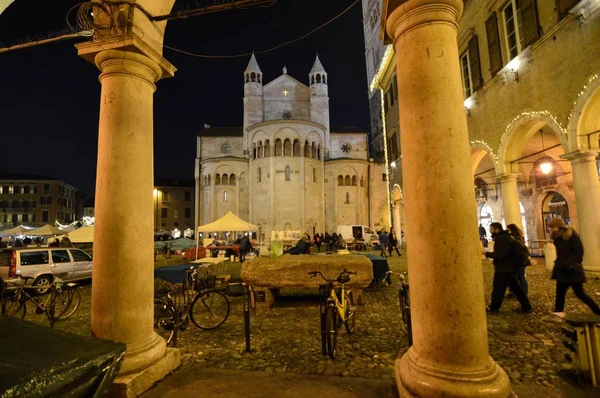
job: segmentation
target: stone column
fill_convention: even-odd
[[[401,397],[509,397],[510,383],[506,373],[489,357],[486,317],[476,215],[468,203],[475,203],[466,117],[464,110],[457,41],[458,21],[463,8],[463,0],[410,0],[391,10],[391,1],[383,4],[387,14],[386,28],[396,51],[400,115],[405,115],[400,120],[403,160],[404,196],[408,258],[414,344],[396,364],[396,380]]]
[[[392,212],[393,226],[394,229],[399,243],[402,243],[401,226],[401,214],[400,209],[401,211],[400,201],[398,200],[399,201],[394,201],[392,208]]]
[[[500,181],[501,187],[502,201],[504,217],[506,225],[514,224],[522,230],[523,230],[522,219],[517,181],[518,174],[505,174],[498,177]]]
[[[600,208],[600,185],[596,160],[597,153],[594,150],[589,152],[577,152],[563,156],[571,161],[573,177],[573,185],[575,193],[577,212],[577,216],[579,223],[579,231],[584,247],[584,269],[589,272],[600,273],[600,217],[597,215]]]
[[[161,67],[148,57],[132,52],[116,50],[104,50],[95,55],[95,63],[102,73],[99,78],[102,86],[100,106],[96,192],[96,222],[94,240],[94,262],[92,292],[92,334],[98,337],[126,343],[127,347],[120,375],[137,374],[155,364],[165,365],[166,342],[153,331],[153,220],[150,216],[153,212],[153,94],[156,88],[154,84],[162,75]],[[159,378],[172,370],[163,367],[165,372],[154,368],[146,378],[146,382],[138,382],[138,387],[150,383],[142,391]],[[178,366],[178,352],[176,360]]]

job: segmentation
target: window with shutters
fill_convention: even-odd
[[[558,15],[558,19],[561,20],[568,15],[571,8],[578,4],[581,0],[556,0],[556,8]]]
[[[473,93],[470,67],[469,54],[467,50],[466,52],[462,54],[460,60],[462,76],[464,99],[470,98]]]
[[[510,61],[514,58],[529,45],[539,38],[538,20],[537,13],[537,6],[535,0],[510,0],[502,10],[503,19],[506,41],[506,48]]]
[[[490,71],[493,77],[495,76],[499,70],[503,68],[502,55],[500,41],[498,26],[498,20],[497,15],[494,11],[491,16],[486,20],[486,33],[488,45],[488,51],[490,63]]]
[[[477,36],[473,36],[469,41],[467,50],[461,55],[460,62],[463,81],[463,86],[465,99],[467,99],[483,86],[483,80],[481,72],[480,61]]]

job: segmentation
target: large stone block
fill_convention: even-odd
[[[325,277],[333,279],[338,276],[340,272],[346,269],[353,272],[357,272],[357,276],[352,274],[350,282],[345,285],[350,288],[363,288],[368,286],[373,278],[373,269],[371,261],[363,255],[285,255],[278,258],[259,258],[252,261],[244,262],[241,274],[243,281],[252,286],[271,288],[298,287],[313,287],[317,288],[325,282],[319,276],[312,278],[307,273],[313,271],[321,271]]]

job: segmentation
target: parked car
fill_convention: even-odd
[[[55,275],[59,275],[65,281],[78,281],[92,278],[92,259],[87,253],[75,248],[54,248],[39,247],[35,248],[22,248],[0,249],[0,275],[6,282],[17,283],[24,283],[17,275],[26,276],[36,278],[26,283],[37,287],[37,291],[40,295],[46,292]]]

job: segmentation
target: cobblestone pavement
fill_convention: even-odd
[[[244,340],[242,302],[241,297],[230,297],[231,313],[226,323],[215,331],[200,331],[192,325],[179,335],[178,345],[182,355],[182,366],[236,370],[250,370],[292,374],[351,376],[380,379],[393,379],[394,360],[407,350],[406,334],[400,318],[398,299],[398,282],[391,286],[363,291],[366,305],[359,307],[355,334],[349,336],[342,327],[338,339],[338,353],[335,361],[321,354],[318,305],[315,300],[290,303],[267,310],[258,310],[252,319],[252,352],[246,354]],[[558,375],[558,371],[569,364],[564,358],[565,351],[560,339],[560,320],[552,315],[555,283],[550,281],[543,265],[528,267],[529,295],[534,309],[532,314],[524,314],[513,311],[519,306],[515,299],[507,299],[499,314],[489,314],[488,321],[490,354],[508,373],[513,383],[518,384],[561,387],[566,384]],[[72,319],[56,323],[57,328],[81,334],[90,334],[91,285],[82,287],[82,305]],[[486,259],[483,263],[486,299],[489,303],[493,273],[492,264]],[[570,291],[567,297],[567,312],[588,312]],[[594,279],[585,285],[587,292],[600,302],[600,281]],[[391,269],[399,272],[406,269],[406,257],[389,259]],[[29,308],[27,319],[44,324],[49,324],[41,315],[36,315]]]

